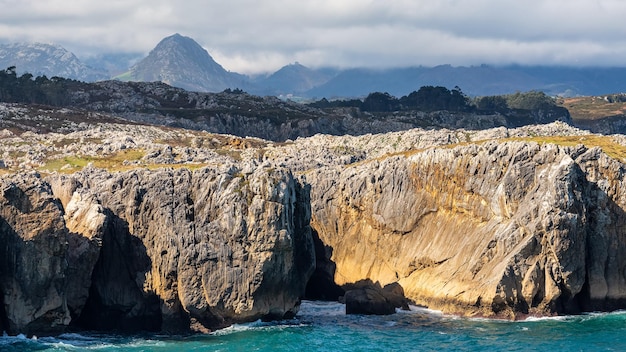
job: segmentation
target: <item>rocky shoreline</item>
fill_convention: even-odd
[[[0,207],[0,330],[15,334],[53,334],[72,329],[111,331],[205,332],[239,322],[290,317],[297,312],[300,299],[313,296],[335,298],[364,280],[378,286],[397,285],[412,302],[451,313],[512,319],[528,315],[551,315],[626,308],[626,282],[623,278],[626,195],[623,164],[624,136],[593,135],[560,122],[509,129],[503,127],[485,130],[419,129],[355,136],[316,135],[282,143],[133,123],[102,114],[44,109],[34,110],[5,103],[0,110],[4,128],[0,133],[2,156]]]

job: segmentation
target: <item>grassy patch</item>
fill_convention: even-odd
[[[229,149],[216,149],[215,152],[219,155],[228,157],[233,159],[237,161],[241,161],[242,159],[241,155],[241,151]]]
[[[131,165],[124,165],[124,161],[135,161],[139,160],[145,155],[143,150],[130,149],[128,150],[124,150],[117,153],[106,156],[99,157],[85,156],[69,156],[58,159],[54,159],[47,162],[40,170],[49,172],[58,171],[75,172],[85,167],[90,163],[95,167],[110,170],[117,170],[138,167]]]
[[[610,102],[601,97],[592,97],[581,97],[562,99],[558,101],[560,105],[568,109],[573,120],[595,120],[614,116],[618,116],[626,114],[626,102]]]
[[[130,81],[133,79],[131,71],[128,71],[126,72],[114,77],[114,79],[122,81]]]
[[[604,153],[613,158],[622,161],[626,160],[626,147],[618,143],[610,136],[594,135],[585,135],[583,136],[541,136],[535,137],[513,138],[510,140],[533,141],[542,144],[553,144],[561,146],[575,146],[581,144],[588,148],[600,147]]]
[[[39,168],[39,171],[46,173],[52,172],[71,173],[79,171],[90,164],[94,167],[98,168],[105,169],[111,172],[127,171],[142,168],[152,170],[164,168],[180,169],[185,168],[194,171],[210,165],[206,163],[192,163],[170,164],[125,164],[124,161],[139,161],[144,155],[143,150],[126,150],[118,153],[102,157],[78,156],[72,156],[48,161],[45,166]]]

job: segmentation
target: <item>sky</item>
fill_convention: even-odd
[[[626,66],[626,1],[619,0],[314,0],[38,0],[0,0],[0,43],[35,42],[59,44],[81,57],[103,53],[128,52],[148,53],[162,39],[175,33],[190,37],[206,49],[214,59],[228,70],[246,74],[272,72],[287,64],[298,62],[309,67],[333,66],[343,68],[358,67],[381,68],[450,64],[455,66],[520,64],[528,65],[607,66]]]

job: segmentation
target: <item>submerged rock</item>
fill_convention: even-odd
[[[357,314],[380,315],[386,315],[395,313],[395,308],[385,297],[381,292],[381,291],[371,287],[365,287],[346,291],[344,299],[345,299],[346,309],[346,314]]]
[[[381,288],[378,283],[373,283],[368,280],[364,280],[353,285],[346,291],[342,301],[346,304],[346,314],[388,315],[396,312],[396,308],[400,308],[404,310],[409,310],[408,301],[404,295],[404,291],[400,285],[396,283],[389,284]]]

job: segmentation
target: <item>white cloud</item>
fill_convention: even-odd
[[[295,61],[312,66],[333,65],[345,67],[357,66],[382,67],[416,65],[502,63],[594,65],[623,65],[626,61],[626,30],[622,20],[626,15],[626,2],[619,0],[439,0],[231,0],[227,2],[214,0],[110,0],[105,2],[93,0],[0,0],[0,42],[31,41],[56,42],[78,54],[119,51],[137,51],[147,53],[163,38],[177,32],[195,39],[223,66],[233,71],[248,73],[271,70]]]

